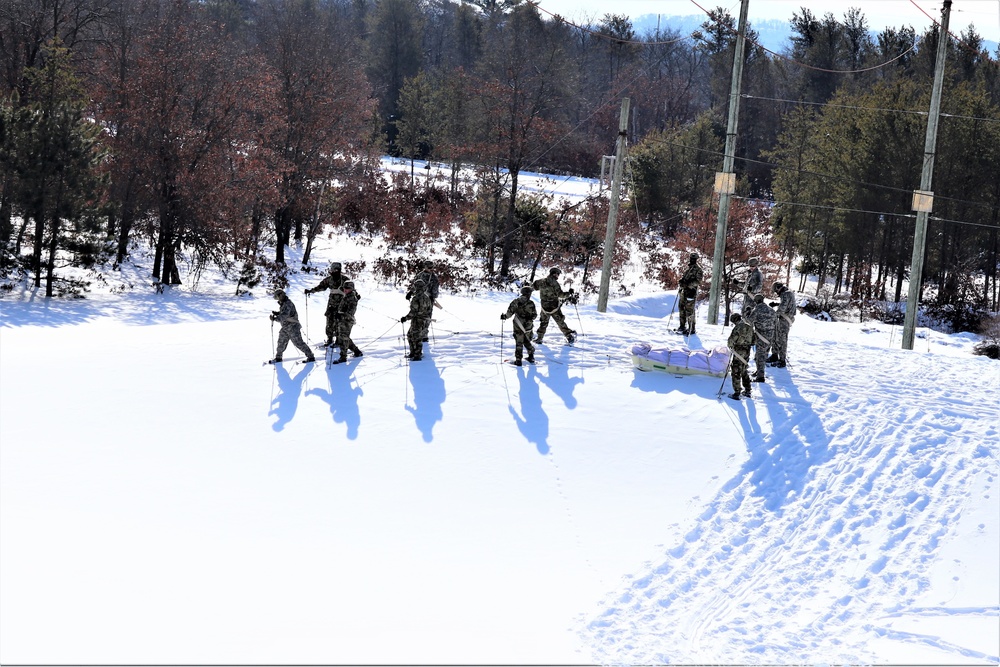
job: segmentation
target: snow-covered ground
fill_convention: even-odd
[[[977,337],[918,330],[917,350],[900,350],[900,329],[877,323],[828,323],[799,316],[792,330],[788,369],[776,369],[750,402],[720,398],[719,378],[636,372],[627,355],[633,341],[679,346],[672,294],[648,290],[597,313],[593,301],[568,308],[568,322],[583,335],[572,348],[551,328],[536,366],[512,367],[510,327],[499,319],[513,293],[442,294],[425,360],[409,364],[403,358],[404,294],[362,275],[356,337],[366,356],[343,365],[261,365],[274,352],[268,295],[234,298],[231,286],[202,281],[198,292],[176,287],[159,296],[148,289],[60,302],[19,290],[0,299],[0,663],[219,663],[704,663],[731,664],[847,663],[996,664],[1000,655],[1000,363],[970,354]],[[314,343],[321,339],[324,295],[302,295],[318,279],[298,274],[289,291]],[[370,249],[337,238],[316,250],[325,259],[357,260]],[[728,329],[706,324],[704,307],[691,348],[724,344]]]

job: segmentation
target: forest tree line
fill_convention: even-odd
[[[602,251],[607,197],[572,204],[520,192],[517,176],[528,170],[596,177],[602,156],[613,152],[622,97],[631,98],[626,197],[619,234],[648,252],[647,274],[675,288],[676,261],[666,249],[712,251],[713,174],[721,169],[737,21],[725,9],[713,9],[693,35],[663,29],[639,35],[627,16],[608,14],[577,26],[522,0],[7,0],[0,10],[0,272],[27,277],[50,295],[60,292],[62,265],[122,264],[138,248],[151,248],[151,277],[162,285],[195,279],[205,266],[222,267],[239,286],[287,271],[285,249],[294,239],[305,243],[304,265],[316,236],[337,228],[380,237],[415,254],[422,243],[442,239],[455,257],[482,257],[485,280],[498,284],[541,262],[571,263],[592,274]],[[818,16],[803,7],[790,20],[791,40],[778,54],[757,44],[751,7],[735,162],[738,182],[726,257],[726,285],[740,275],[750,254],[763,256],[775,278],[796,269],[859,301],[900,301],[910,262],[914,226],[909,197],[918,189],[938,32],[889,27],[873,35],[861,10]],[[998,229],[1000,225],[1000,67],[971,26],[950,37],[933,185],[936,199],[928,236],[923,297],[967,327],[978,313],[998,309]],[[449,165],[451,178],[433,181],[414,174],[385,180],[377,159],[385,154]],[[386,259],[375,268],[391,279],[408,267]],[[454,282],[475,280],[455,269]]]

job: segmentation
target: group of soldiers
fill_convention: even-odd
[[[785,367],[788,334],[797,310],[795,293],[779,282],[773,283],[772,292],[779,299],[766,304],[763,292],[763,278],[757,258],[752,258],[748,275],[742,289],[744,297],[741,312],[730,316],[733,329],[727,341],[731,354],[732,398],[751,397],[751,382],[766,382],[765,366]],[[560,268],[551,268],[547,276],[521,287],[520,293],[500,316],[502,320],[512,319],[515,348],[514,364],[534,363],[535,345],[542,343],[550,321],[554,321],[569,345],[575,341],[576,332],[568,326],[561,308],[563,303],[577,303],[578,296],[572,288],[564,291],[559,282]],[[339,348],[339,357],[331,363],[344,363],[350,351],[356,358],[364,355],[351,338],[359,297],[353,282],[343,275],[340,262],[332,262],[328,275],[316,286],[305,290],[306,295],[326,290],[330,292],[326,309],[325,346]],[[399,319],[401,323],[411,322],[406,334],[409,348],[406,358],[415,362],[423,358],[423,343],[427,341],[434,306],[438,304],[439,281],[433,270],[433,263],[429,260],[421,263],[421,270],[414,278],[405,296],[409,301],[409,311]],[[280,362],[289,341],[305,354],[307,363],[316,361],[312,351],[303,340],[295,306],[284,291],[278,289],[274,294],[281,308],[270,316],[281,325],[274,362]],[[695,332],[695,308],[698,286],[704,278],[698,255],[692,253],[686,270],[679,281],[678,294],[681,333],[692,336]],[[751,347],[754,349],[755,373],[751,378],[749,371]],[[531,297],[534,291],[539,291],[540,313]],[[533,330],[536,317],[539,321],[537,332]]]
[[[797,311],[796,294],[780,281],[772,284],[772,292],[779,300],[766,303],[762,292],[763,280],[756,259],[751,259],[751,271],[745,286],[742,313],[733,313],[730,317],[733,329],[727,341],[731,354],[731,375],[733,391],[729,396],[735,400],[751,396],[751,382],[766,382],[765,369],[767,365],[783,368],[787,366],[787,345],[789,332]],[[754,348],[755,374],[752,378],[749,373],[751,346]]]
[[[766,382],[765,366],[785,368],[788,334],[797,310],[795,293],[782,283],[776,281],[772,286],[772,292],[779,299],[766,304],[763,292],[764,278],[759,266],[759,257],[748,261],[750,269],[741,290],[743,297],[741,312],[732,314],[729,321],[735,326],[727,341],[731,354],[731,372],[733,391],[730,397],[736,400],[751,396],[751,382]],[[679,280],[677,300],[680,324],[677,331],[686,336],[695,334],[695,310],[698,288],[704,277],[704,272],[698,263],[699,255],[693,252],[689,257],[689,265]],[[751,378],[749,371],[751,347],[754,349],[755,373]]]
[[[578,297],[572,288],[565,292],[559,283],[560,269],[552,268],[547,276],[521,288],[519,297],[512,302],[502,319],[513,318],[513,334],[516,342],[515,365],[522,365],[523,350],[528,350],[527,362],[534,362],[534,344],[542,343],[551,318],[570,344],[575,341],[576,332],[567,325],[561,307],[563,302],[576,302]],[[332,364],[347,362],[347,353],[351,352],[355,358],[364,355],[351,338],[359,297],[353,282],[343,275],[341,262],[332,262],[329,273],[317,286],[305,290],[306,295],[329,290],[328,303],[324,314],[326,318],[326,340],[323,346],[339,348],[339,355]],[[405,296],[409,302],[409,311],[399,319],[401,323],[411,323],[406,333],[409,350],[405,358],[416,362],[423,358],[423,343],[427,341],[434,307],[438,306],[439,281],[433,270],[433,263],[428,260],[421,263],[421,270],[413,279]],[[276,290],[275,296],[281,308],[271,314],[271,320],[281,324],[274,363],[281,362],[288,344],[292,343],[305,354],[307,363],[316,361],[313,352],[303,340],[295,306],[283,290]],[[538,314],[530,295],[536,290],[540,293],[540,315],[537,333],[533,332],[535,320]]]

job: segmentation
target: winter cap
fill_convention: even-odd
[[[692,264],[700,259],[700,257],[698,253],[691,253],[689,260]]]
[[[343,288],[348,289],[354,289],[354,283],[351,281],[346,281],[343,286]]]
[[[763,303],[764,299],[764,295],[762,294],[757,294],[754,298],[754,302],[758,304]]]
[[[528,286],[523,286],[520,290],[520,294],[523,296],[530,297],[533,291],[532,287]]]
[[[783,283],[779,282],[775,282],[772,287],[773,292],[778,292],[784,288],[784,287]]]
[[[275,299],[280,300],[284,298],[287,298],[285,291],[281,289],[278,289],[274,291],[273,295]]]
[[[737,323],[742,320],[742,315],[739,313],[734,313],[730,315],[730,322],[735,323],[733,324]]]
[[[552,275],[557,275],[561,273],[561,268],[560,270],[558,267],[554,267],[550,269],[549,274]]]
[[[749,265],[753,266],[757,266],[759,263],[759,258],[757,257],[753,257],[748,260]]]
[[[339,262],[332,262],[330,265],[330,271],[340,271],[343,265]]]
[[[423,261],[422,264],[423,267],[428,269],[433,267],[433,261],[428,259]]]

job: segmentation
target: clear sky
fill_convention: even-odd
[[[805,5],[818,17],[830,11],[840,19],[851,7],[861,8],[872,29],[879,30],[887,26],[897,27],[911,25],[920,33],[931,23],[931,17],[939,20],[943,3],[938,0],[836,0],[751,0],[749,6],[749,18],[751,22],[773,19],[788,20]],[[703,8],[707,10],[720,6],[727,8],[734,17],[739,15],[740,4],[738,0],[590,0],[539,0],[540,6],[546,11],[559,14],[569,20],[600,17],[607,13],[625,14],[634,17],[650,14],[661,14],[665,16],[683,16],[704,14]],[[984,39],[1000,42],[1000,0],[953,0],[950,24],[953,33],[957,34],[972,23]]]

